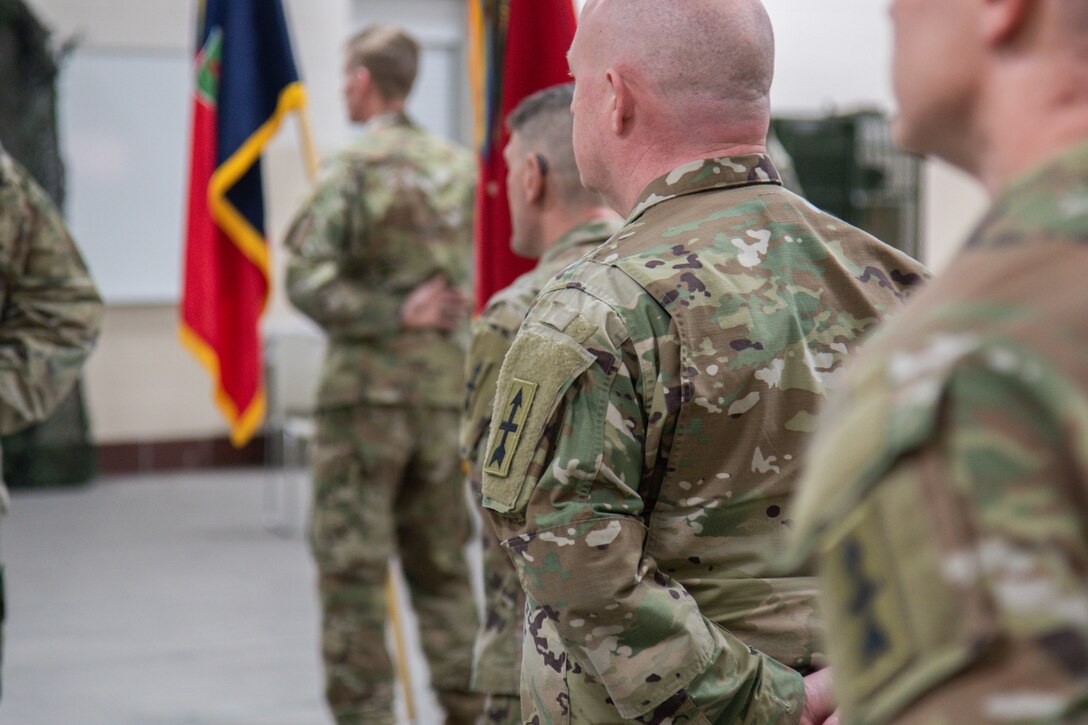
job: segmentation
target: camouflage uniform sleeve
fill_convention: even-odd
[[[287,256],[286,286],[289,299],[296,308],[332,335],[366,338],[395,333],[400,329],[399,310],[406,294],[386,289],[367,274],[362,253],[369,231],[364,204],[361,199],[364,187],[362,177],[365,172],[346,160],[335,161],[319,180],[310,197],[293,220],[285,241]]]
[[[490,423],[498,376],[503,360],[523,317],[503,307],[488,307],[473,324],[472,337],[466,357],[465,379],[466,389],[461,426],[461,454],[464,460],[473,462],[484,455],[483,449]]]
[[[5,209],[0,222],[0,235],[2,239],[3,311],[0,321],[0,433],[8,434],[47,417],[75,382],[98,337],[103,313],[103,304],[81,255],[54,207],[41,189],[27,180],[25,184],[25,200],[16,211]]]
[[[966,362],[948,378],[928,435],[915,447],[886,466],[861,500],[847,514],[831,516],[836,523],[822,540],[819,560],[831,660],[849,722],[1073,722],[1088,714],[1088,549],[1085,473],[1068,433],[1077,430],[1020,373]],[[1038,375],[1045,386],[1057,376]]]
[[[520,330],[501,371],[483,483],[485,500],[498,533],[515,564],[531,605],[553,620],[568,653],[603,684],[620,715],[629,721],[643,717],[655,722],[692,704],[714,722],[795,722],[801,712],[801,676],[749,647],[702,616],[693,597],[645,554],[649,511],[640,489],[649,442],[661,440],[663,416],[642,410],[639,400],[661,399],[652,351],[637,349],[619,317],[604,303],[583,295],[581,309],[571,308],[569,295],[551,304],[538,297],[537,311]]]

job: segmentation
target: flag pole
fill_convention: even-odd
[[[398,672],[405,700],[406,711],[409,722],[415,722],[416,716],[407,656],[407,648],[404,636],[403,622],[400,614],[398,593],[392,565],[390,564],[385,590],[386,603],[389,613]],[[297,119],[304,164],[311,184],[316,181],[319,169],[318,157],[308,113],[305,107],[298,109]]]
[[[302,106],[297,113],[299,133],[304,163],[311,183],[317,179],[319,168],[319,161],[311,125],[306,107]]]
[[[390,613],[390,619],[396,655],[398,674],[400,679],[405,700],[406,712],[408,721],[413,724],[416,720],[416,716],[407,657],[407,650],[404,636],[403,623],[400,615],[397,588],[392,565],[390,567],[385,589],[387,608]]]

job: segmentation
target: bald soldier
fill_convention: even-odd
[[[470,483],[476,500],[480,502],[480,484],[498,373],[504,357],[536,294],[562,270],[609,238],[619,228],[621,220],[598,195],[582,186],[572,144],[573,117],[570,110],[574,86],[566,83],[539,92],[523,100],[506,121],[512,134],[504,152],[508,168],[507,191],[513,226],[511,248],[521,256],[539,260],[536,268],[493,296],[477,318],[466,364],[467,391],[462,424],[462,456],[469,464]],[[485,516],[481,530],[483,555],[484,619],[474,647],[473,686],[488,697],[484,722],[489,725],[520,724],[519,681],[523,628],[524,599],[515,569]]]
[[[528,598],[522,668],[522,718],[531,723],[710,722],[821,723],[829,711],[821,665],[815,582],[809,577],[773,578],[762,557],[780,552],[791,513],[787,505],[816,414],[840,364],[883,316],[896,309],[923,272],[917,263],[784,190],[766,151],[774,37],[763,7],[753,0],[589,0],[568,57],[575,80],[574,145],[583,181],[629,217],[618,234],[545,287],[533,305],[502,366],[485,462],[483,500]]]
[[[858,723],[969,723],[1084,722],[1088,717],[1088,292],[1088,4],[1080,0],[900,0],[891,4],[895,30],[894,83],[901,111],[895,132],[905,147],[944,158],[977,177],[995,198],[995,204],[942,277],[900,314],[856,360],[825,420],[794,511],[796,558],[817,557],[830,653],[847,722]]]

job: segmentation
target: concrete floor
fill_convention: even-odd
[[[82,490],[15,494],[11,512],[0,525],[8,600],[0,723],[13,725],[317,725],[330,722],[322,701],[314,572],[302,534],[305,481],[301,475],[279,482],[258,471],[103,479]],[[439,711],[427,689],[425,669],[414,636],[409,636],[418,724],[441,723]],[[269,510],[285,514],[286,531],[274,536],[263,524]],[[275,509],[266,508],[266,495],[287,492]]]

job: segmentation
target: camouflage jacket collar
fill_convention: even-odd
[[[364,132],[368,133],[392,127],[414,127],[413,123],[406,113],[399,111],[392,111],[375,116],[367,121],[363,128]]]
[[[544,267],[551,261],[573,247],[594,243],[600,244],[612,237],[622,227],[622,221],[610,219],[595,219],[579,225],[570,230],[545,251],[538,262],[538,266]]]
[[[1037,167],[1008,185],[967,243],[968,248],[992,248],[1034,240],[1088,243],[1088,141],[1081,141],[1053,159]]]
[[[741,156],[706,159],[683,165],[651,183],[643,193],[628,219],[628,223],[632,222],[647,210],[658,203],[684,195],[719,189],[733,188],[759,184],[781,184],[780,174],[767,154],[750,154]]]

